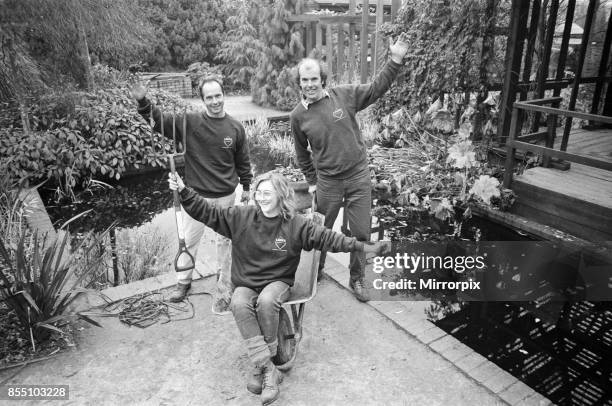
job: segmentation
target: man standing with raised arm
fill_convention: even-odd
[[[243,125],[224,111],[224,93],[220,80],[211,77],[202,79],[199,89],[206,108],[205,112],[186,112],[185,183],[208,201],[220,208],[234,206],[236,185],[241,182],[243,191],[240,201],[248,201],[250,185],[253,177],[249,158],[248,143]],[[219,313],[227,311],[231,294],[230,269],[231,263],[230,240],[216,234],[216,269],[219,281],[213,300],[213,311]],[[165,115],[161,124],[161,111],[157,108],[152,109],[150,101],[146,97],[146,88],[137,84],[132,90],[132,94],[138,103],[138,112],[149,122],[152,112],[154,123],[154,130],[160,132],[163,124],[165,135],[172,138],[173,122],[171,115]],[[195,258],[200,240],[205,230],[205,225],[195,220],[184,212],[185,241],[188,250]],[[177,273],[178,282],[176,288],[169,298],[173,303],[184,299],[191,285],[192,270]],[[178,116],[174,121],[176,137],[180,141],[183,137],[183,116]],[[178,264],[183,267],[188,264]]]
[[[298,66],[298,80],[302,93],[302,100],[291,113],[291,126],[294,138],[297,161],[309,184],[309,193],[316,192],[318,211],[325,215],[325,227],[332,228],[344,201],[346,205],[345,213],[352,235],[361,241],[369,241],[370,235],[371,188],[365,143],[354,115],[374,102],[387,91],[402,65],[402,61],[409,47],[401,38],[390,47],[390,59],[372,83],[360,85],[342,85],[329,89],[325,89],[327,74],[319,61],[311,58],[304,58]],[[369,300],[364,284],[365,254],[352,251],[350,259],[350,286],[358,300],[365,301]],[[325,256],[322,252],[319,272],[321,272]],[[308,150],[309,145],[312,153]]]

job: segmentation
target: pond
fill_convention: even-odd
[[[174,257],[178,249],[174,211],[172,207],[173,198],[167,182],[167,170],[160,170],[142,175],[129,177],[118,182],[112,182],[109,187],[98,187],[79,196],[80,201],[75,203],[58,203],[54,201],[53,191],[42,188],[40,192],[53,223],[56,228],[75,216],[87,212],[70,223],[67,228],[80,239],[90,232],[100,233],[112,226],[109,239],[93,252],[102,252],[102,262],[97,270],[93,271],[88,281],[91,287],[102,288],[112,285],[117,278],[117,284],[125,283],[169,272],[173,269]],[[252,167],[255,175],[283,166],[290,166],[290,159],[281,159],[274,157],[264,149],[254,148],[251,152]],[[297,179],[295,170],[283,169],[283,174]],[[183,168],[177,168],[179,174],[184,175]]]
[[[421,292],[417,295],[397,291],[390,300],[430,300],[428,316],[434,323],[556,403],[566,405],[612,404],[610,367],[612,356],[612,307],[609,302],[565,301],[489,301],[461,300],[451,293],[433,294]],[[167,171],[160,171],[145,176],[129,178],[113,184],[113,188],[95,191],[91,194],[82,196],[83,203],[58,205],[47,200],[47,208],[55,224],[59,225],[76,214],[92,209],[89,213],[69,225],[71,232],[81,234],[91,230],[102,231],[115,222],[114,241],[101,244],[101,249],[105,254],[98,276],[91,280],[91,286],[104,287],[112,284],[113,252],[121,283],[172,271],[174,256],[178,248],[171,194],[167,186]],[[448,239],[448,224],[431,220],[431,216],[413,212],[385,208],[386,213],[379,213],[385,224],[383,234],[394,241],[443,241]],[[535,241],[531,237],[475,216],[462,223],[459,241],[494,241],[517,242]],[[289,162],[280,163],[265,150],[255,149],[251,153],[255,173],[262,173]],[[408,276],[405,272],[386,276],[391,280]]]
[[[483,272],[480,279],[472,274],[469,278],[487,283],[488,300],[481,300],[478,296],[467,294],[462,295],[451,289],[405,289],[407,281],[423,278],[445,281],[466,281],[455,272],[433,267],[420,275],[397,266],[372,277],[391,282],[403,281],[399,288],[385,292],[386,296],[372,298],[378,300],[424,300],[429,302],[427,317],[439,327],[500,367],[559,405],[612,405],[612,303],[608,297],[605,301],[584,301],[588,273],[583,272],[585,267],[601,271],[602,275],[596,275],[604,286],[611,269],[609,263],[569,250],[551,251],[556,245],[550,242],[538,241],[533,237],[475,216],[463,222],[459,235],[452,241],[445,237],[451,230],[447,225],[417,211],[408,209],[384,208],[381,212],[385,225],[384,235],[395,241],[391,257],[398,253],[411,252],[440,256],[450,255],[454,257],[465,255],[476,245],[482,252],[492,245],[503,254],[507,267],[490,267]],[[512,285],[517,285],[523,297],[510,295]],[[530,251],[532,258],[521,266],[521,256]],[[538,267],[533,264],[544,263],[550,258],[550,267]]]

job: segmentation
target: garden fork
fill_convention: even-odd
[[[175,272],[181,272],[191,270],[195,268],[195,259],[186,247],[183,223],[183,216],[182,209],[179,198],[178,191],[174,189],[173,194],[173,200],[179,247],[178,252],[174,261]],[[182,135],[183,141],[183,152],[179,153],[177,151],[176,136],[176,110],[173,108],[173,131],[173,153],[168,154],[168,159],[172,175],[176,175],[175,157],[180,155],[185,156],[186,138],[186,107],[185,109],[183,119]],[[181,261],[185,265],[180,265],[179,259],[182,257],[186,257],[188,261]],[[162,126],[162,136],[163,134],[163,124]]]

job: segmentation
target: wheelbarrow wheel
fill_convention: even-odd
[[[279,315],[279,325],[277,337],[278,341],[278,347],[276,356],[272,360],[279,370],[284,371],[289,370],[292,366],[297,353],[297,348],[295,334],[290,318],[285,309],[281,307]]]

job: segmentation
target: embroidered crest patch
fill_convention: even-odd
[[[275,246],[276,246],[275,250],[282,251],[286,251],[285,247],[286,247],[287,242],[285,241],[287,240],[282,237],[277,237],[275,240]]]
[[[338,121],[344,118],[344,111],[340,108],[336,110],[335,110],[332,114],[335,119],[335,121]]]

